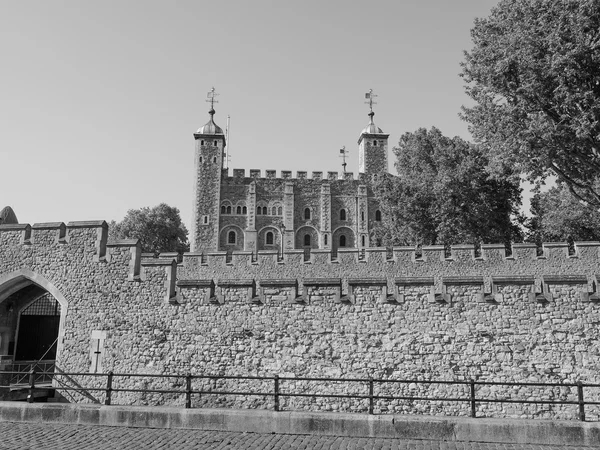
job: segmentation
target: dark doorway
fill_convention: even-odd
[[[57,345],[57,338],[59,333],[60,319],[60,306],[56,300],[49,294],[45,294],[32,303],[22,311],[19,320],[19,327],[15,360],[19,361],[40,360],[54,360],[56,357]]]

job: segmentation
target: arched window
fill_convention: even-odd
[[[340,219],[341,221],[345,221],[346,219],[346,211],[345,209],[341,209],[340,212]]]
[[[377,221],[381,221],[381,212],[380,210],[376,210],[375,216],[375,220]]]
[[[311,217],[311,212],[310,208],[305,208],[304,213],[304,218],[305,220],[309,220]]]
[[[272,210],[271,215],[273,215],[273,216],[277,215],[277,209],[276,207],[272,207]]]
[[[262,213],[262,209],[259,205],[257,208],[257,215],[261,215]]]
[[[267,215],[268,214],[267,209],[267,208],[265,205],[262,209],[262,213],[263,215]]]
[[[229,231],[228,236],[228,244],[235,244],[236,242],[236,235],[235,231],[231,230],[233,231]]]
[[[328,236],[326,235],[324,235],[324,245],[328,245]]]
[[[200,142],[201,146],[204,146],[205,144],[204,140],[201,140]]]
[[[228,212],[226,212],[227,214],[231,214],[232,210],[232,209],[231,205],[228,205],[226,211]]]
[[[247,214],[247,208],[248,207],[244,206],[242,208],[242,214],[245,214],[243,215]]]
[[[227,206],[223,205],[221,207],[221,214],[226,214],[226,207]]]
[[[341,235],[339,239],[339,247],[346,247],[346,237],[345,235]]]
[[[304,246],[310,246],[311,244],[311,238],[310,234],[305,234],[304,239]]]
[[[361,240],[362,244],[362,247],[365,247],[365,238],[363,235]]]
[[[215,139],[214,144],[214,146],[217,146],[217,142]]]
[[[278,207],[278,215],[281,216],[282,214],[282,207],[280,207],[282,206]]]
[[[364,221],[365,217],[364,216],[364,211],[361,211],[361,221]]]
[[[373,143],[374,146],[377,146],[377,140],[374,140]]]
[[[241,206],[237,206],[236,210],[236,214],[241,214],[242,212],[242,210]]]
[[[274,241],[273,237],[273,233],[271,232],[267,232],[266,235],[266,244],[269,245],[273,245],[273,241]]]

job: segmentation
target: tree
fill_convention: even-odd
[[[471,133],[487,152],[491,171],[499,178],[507,166],[527,175],[528,179],[539,184],[549,175],[556,175],[578,199],[600,206],[600,193],[593,182],[600,170],[600,4],[597,0],[501,0],[488,17],[476,20],[471,33],[474,46],[470,52],[466,52],[461,75],[466,81],[466,92],[477,103],[472,107],[463,108],[463,118],[469,122]]]
[[[529,231],[528,240],[538,243],[545,242],[588,240],[600,240],[600,212],[596,209],[579,201],[572,196],[567,186],[563,183],[560,183],[546,192],[536,194],[531,201],[531,209],[532,217],[528,225]]]
[[[152,208],[146,207],[139,209],[132,209],[128,211],[124,219],[119,223],[112,221],[109,228],[109,236],[114,239],[140,239],[142,251],[155,253],[166,252],[183,252],[189,250],[188,231],[181,220],[178,208],[162,203]]]
[[[433,128],[429,131],[420,129],[413,133],[404,133],[399,142],[399,146],[393,149],[397,159],[395,166],[398,172],[398,177],[388,174],[381,177],[375,183],[374,190],[381,204],[383,219],[379,227],[375,228],[373,238],[387,245],[454,244],[462,243],[503,242],[522,239],[518,224],[520,199],[519,182],[507,172],[504,179],[491,179],[482,169],[487,163],[485,155],[475,146],[458,137],[450,138],[443,136],[439,129]]]
[[[18,224],[18,221],[16,216],[13,210],[10,206],[5,206],[0,212],[0,224]]]

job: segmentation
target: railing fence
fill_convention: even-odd
[[[600,401],[586,400],[584,393],[586,388],[600,388],[600,384],[568,383],[557,383],[525,382],[521,383],[476,381],[472,379],[463,381],[427,380],[397,380],[364,378],[279,377],[202,375],[172,375],[113,373],[68,373],[54,370],[54,365],[33,364],[28,372],[18,371],[0,371],[0,375],[11,375],[10,379],[18,382],[28,378],[28,393],[27,402],[35,402],[34,391],[49,388],[37,386],[42,379],[45,383],[54,380],[54,388],[60,391],[74,391],[93,399],[89,392],[104,393],[104,405],[113,405],[113,394],[123,392],[148,394],[152,393],[185,395],[184,408],[192,408],[192,400],[194,395],[200,396],[213,395],[258,396],[272,398],[274,411],[282,411],[281,399],[290,399],[299,397],[345,399],[368,400],[367,410],[369,414],[375,414],[375,402],[379,400],[391,401],[395,400],[433,402],[438,401],[464,403],[469,406],[471,417],[477,418],[477,404],[490,403],[540,404],[547,405],[576,405],[578,420],[586,421],[586,405],[600,405]],[[491,386],[559,388],[575,388],[577,395],[577,400],[555,400],[500,398],[487,398],[478,393],[478,388]],[[469,396],[445,397],[410,395],[388,395],[375,392],[375,386],[385,384],[428,385],[432,384],[465,386]],[[364,385],[364,393],[351,393],[296,392],[283,390],[282,386],[299,382],[338,383],[358,383]],[[216,384],[218,380],[255,380],[272,383],[272,390],[249,391],[236,389],[222,390],[193,389],[193,380],[210,380]],[[159,389],[149,388],[115,387],[115,380],[120,378],[169,379],[180,379],[185,389]],[[82,386],[73,377],[107,378],[104,387]],[[41,367],[48,370],[42,372],[35,371]],[[69,386],[65,379],[73,383],[76,387]],[[11,386],[0,386],[0,388],[8,388]]]

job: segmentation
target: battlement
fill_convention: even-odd
[[[328,181],[342,181],[340,180],[368,182],[373,177],[363,173],[359,173],[355,179],[353,172],[342,173],[335,171],[330,171],[326,172],[320,171],[312,171],[309,179],[307,171],[296,171],[296,177],[292,177],[292,171],[286,170],[280,171],[280,177],[277,177],[277,170],[266,170],[263,177],[263,171],[259,169],[250,169],[247,177],[245,169],[234,169],[231,176],[228,169],[223,169],[223,177],[234,180],[247,179],[261,179],[287,181],[298,181],[311,180],[315,182]]]
[[[443,246],[424,246],[418,251],[412,247],[352,249],[341,249],[336,252],[319,249],[310,251],[294,250],[281,254],[276,251],[188,253],[184,254],[182,262],[176,253],[163,253],[156,258],[151,254],[142,254],[138,240],[108,241],[108,224],[104,221],[0,225],[0,256],[37,254],[52,260],[54,254],[61,258],[86,257],[89,262],[118,265],[123,276],[131,282],[145,281],[152,272],[158,270],[163,274],[160,282],[166,301],[175,301],[178,290],[213,283],[217,286],[233,286],[223,280],[246,280],[259,286],[278,280],[291,280],[301,287],[319,280],[340,279],[340,299],[345,291],[352,296],[353,285],[360,284],[358,280],[378,286],[382,283],[397,297],[399,285],[423,285],[425,279],[431,287],[432,298],[444,299],[444,286],[451,284],[482,285],[481,292],[491,294],[498,283],[531,284],[539,295],[545,295],[543,286],[555,283],[587,285],[584,291],[595,299],[600,255],[600,242],[577,242],[572,249],[565,243],[545,243],[539,250],[535,244],[525,243],[513,244],[509,249],[501,244],[485,244],[477,251],[473,245],[453,245],[449,251]]]

